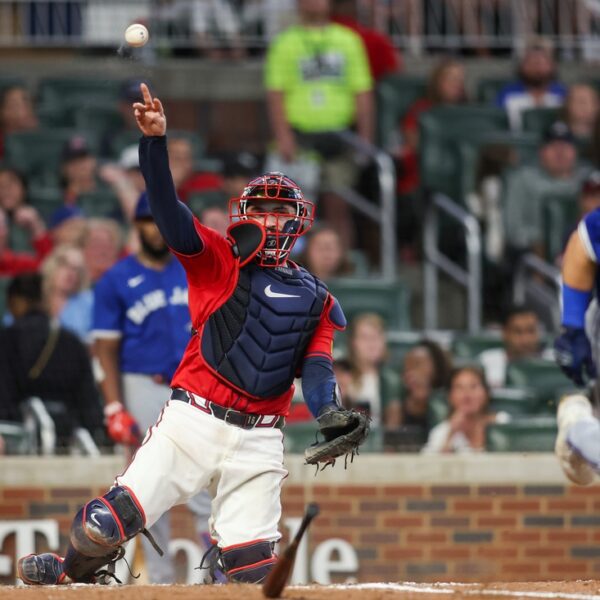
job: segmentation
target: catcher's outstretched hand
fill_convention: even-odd
[[[137,102],[133,104],[135,118],[140,129],[145,136],[163,136],[166,132],[166,119],[162,104],[158,98],[153,98],[146,83],[143,83],[139,86],[143,96],[144,103]]]

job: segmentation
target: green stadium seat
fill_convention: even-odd
[[[39,106],[36,111],[41,127],[51,129],[70,128],[74,128],[75,124],[75,112],[71,106],[64,104],[65,105],[53,105]]]
[[[553,452],[557,429],[555,417],[547,417],[524,417],[516,419],[508,423],[497,423],[489,425],[486,431],[486,449],[491,452]]]
[[[77,129],[84,131],[94,131],[98,137],[111,132],[123,129],[125,125],[122,115],[117,109],[111,106],[83,106],[71,113],[74,114],[74,124]]]
[[[76,135],[83,135],[93,152],[97,145],[95,137],[89,133],[85,133],[70,129],[40,129],[38,130],[11,134],[6,137],[5,146],[5,159],[7,163],[30,175],[48,173],[58,174],[63,149],[67,141]]]
[[[490,411],[495,412],[505,412],[514,417],[525,415],[533,416],[539,413],[539,400],[535,394],[530,390],[517,388],[498,388],[491,391]]]
[[[94,192],[80,196],[78,199],[78,205],[87,217],[107,217],[119,220],[122,218],[122,214],[120,204],[118,199],[110,189],[100,189]]]
[[[548,260],[552,261],[556,257],[562,253],[566,239],[566,235],[573,230],[577,223],[579,218],[579,207],[576,195],[556,195],[545,196],[542,201],[544,225],[544,243]]]
[[[226,211],[228,211],[228,199],[224,192],[217,190],[206,190],[208,191],[198,192],[190,194],[188,201],[188,205],[194,214],[197,216],[205,209],[209,207],[218,206],[222,208]]]
[[[339,301],[349,322],[360,313],[373,312],[380,315],[385,321],[388,328],[403,330],[410,329],[410,293],[406,284],[399,280],[393,282],[371,279],[340,278],[332,280],[328,283],[329,290]]]
[[[478,81],[477,86],[477,98],[479,102],[490,105],[495,105],[497,96],[501,89],[511,82],[513,78],[501,77],[494,77],[492,78],[483,78]]]
[[[387,342],[389,353],[389,358],[388,362],[393,366],[399,368],[403,363],[406,353],[420,341],[424,338],[423,332],[413,331],[405,331],[387,330]]]
[[[26,430],[24,426],[18,423],[6,421],[0,421],[0,435],[4,441],[5,445],[5,451],[7,455],[19,455],[28,454],[32,451],[31,444],[31,439],[30,435]]]
[[[140,137],[139,131],[137,130],[124,130],[113,135],[110,142],[110,155],[117,159],[123,150],[129,146],[138,144]],[[193,132],[182,130],[169,130],[169,139],[173,139],[179,137],[183,137],[190,140],[192,145],[194,160],[198,161],[202,159],[205,148],[205,141],[197,134]]]
[[[517,133],[506,131],[491,131],[468,139],[463,137],[455,140],[454,145],[457,154],[459,178],[458,197],[463,205],[466,201],[467,195],[475,191],[477,183],[477,171],[482,150],[489,146],[505,146],[511,148],[516,153],[516,163],[521,164],[534,162],[537,158],[539,146],[539,137],[531,133]]]
[[[458,358],[468,360],[473,360],[484,351],[490,349],[503,347],[502,335],[498,330],[485,333],[477,334],[463,334],[454,338],[451,348],[452,355]]]
[[[44,106],[58,106],[66,104],[73,107],[89,104],[114,104],[118,102],[122,81],[102,78],[94,79],[85,79],[78,77],[76,78],[49,78],[41,80],[38,87],[38,96],[40,104]]]
[[[505,111],[498,108],[486,106],[440,106],[422,114],[420,118],[420,141],[419,154],[421,181],[425,189],[444,193],[457,201],[461,201],[460,170],[459,156],[456,145],[459,140],[477,140],[487,136],[493,131],[508,131],[508,123]]]
[[[24,79],[20,77],[16,76],[0,76],[0,96],[3,94],[4,90],[14,86],[23,86],[27,87]]]
[[[508,387],[516,387],[531,390],[541,402],[540,407],[550,411],[562,394],[572,390],[573,386],[559,368],[553,361],[541,359],[526,359],[519,361],[515,361],[508,366],[506,379]]]
[[[32,252],[33,250],[30,239],[29,233],[20,227],[14,226],[10,226],[9,231],[9,246],[13,251],[20,252]]]
[[[449,415],[449,407],[447,399],[447,394],[445,390],[436,390],[432,392],[429,400],[428,413],[428,417],[431,427],[433,427],[446,419]]]
[[[522,127],[524,131],[534,133],[542,136],[548,127],[559,118],[561,108],[538,107],[525,110],[522,114]]]
[[[424,78],[409,75],[395,74],[384,78],[379,84],[376,89],[377,115],[377,137],[379,145],[385,148],[391,143],[393,134],[398,131],[400,122],[412,104],[426,93],[427,82]]]

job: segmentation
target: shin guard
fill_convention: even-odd
[[[259,583],[264,580],[276,561],[276,558],[273,553],[273,543],[265,540],[255,540],[255,541],[228,547],[222,549],[220,559],[228,579],[233,582],[242,583]]]

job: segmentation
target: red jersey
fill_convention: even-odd
[[[172,379],[171,387],[178,387],[192,392],[214,403],[248,413],[272,415],[287,415],[294,390],[293,384],[284,394],[268,398],[255,398],[227,381],[208,365],[200,350],[200,341],[204,327],[210,316],[230,298],[238,283],[240,269],[239,259],[234,256],[231,243],[215,231],[201,224],[198,220],[194,219],[196,229],[202,240],[203,249],[195,255],[184,255],[174,252],[186,270],[189,293],[189,306],[192,324],[198,335],[194,335],[188,344],[181,362]],[[319,322],[305,353],[305,357],[319,355],[331,358],[333,339],[336,327],[327,316],[334,300],[329,294]]]

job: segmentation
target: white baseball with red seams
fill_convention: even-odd
[[[149,38],[149,34],[148,30],[144,25],[139,23],[136,23],[131,25],[126,29],[125,34],[125,39],[128,44],[133,47],[139,47],[143,46],[148,42]]]

